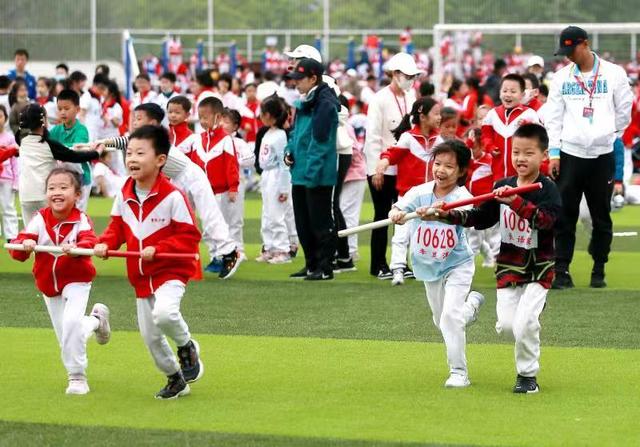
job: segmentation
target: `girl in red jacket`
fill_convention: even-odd
[[[400,200],[408,190],[427,181],[427,172],[431,178],[431,149],[441,141],[438,130],[440,125],[440,105],[433,99],[429,97],[423,97],[415,102],[409,114],[405,116],[399,126],[393,132],[398,144],[382,152],[372,181],[375,185],[378,180],[382,178],[385,171],[390,165],[397,165],[397,178],[396,187]],[[407,251],[410,235],[407,226],[396,224],[392,241],[392,256],[391,269],[393,273],[392,285],[399,285],[404,283],[404,277],[412,277],[411,271],[407,269]]]
[[[104,304],[95,303],[90,316],[85,315],[91,284],[96,272],[90,257],[77,257],[66,254],[53,254],[40,252],[35,255],[33,270],[37,288],[42,292],[61,350],[63,363],[68,373],[68,383],[67,394],[85,394],[89,392],[86,374],[87,363],[86,343],[92,333],[96,333],[96,339],[99,344],[106,344],[110,339],[109,310]],[[50,172],[46,180],[46,195],[48,206],[40,210],[12,243],[22,243],[26,251],[9,251],[14,260],[26,261],[36,245],[59,246],[67,254],[72,247],[92,248],[97,241],[90,219],[74,206],[81,195],[81,183],[76,173],[65,168],[56,168]]]

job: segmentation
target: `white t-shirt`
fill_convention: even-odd
[[[102,120],[102,125],[100,129],[100,134],[99,138],[110,138],[120,136],[119,130],[119,126],[115,126],[112,122],[113,119],[118,119],[120,124],[122,123],[123,117],[123,110],[120,104],[116,103],[108,109],[106,113],[108,120],[107,124]]]
[[[116,193],[121,189],[125,182],[127,178],[116,175],[106,164],[99,162],[95,164],[93,171],[93,175],[94,183],[97,184],[96,180],[100,177],[104,177],[106,191],[101,191],[102,193],[106,193],[106,196],[111,197],[115,197]]]
[[[80,108],[86,111],[83,124],[86,126],[88,131],[90,140],[95,140],[100,138],[100,133],[103,123],[101,116],[102,114],[101,101],[93,96],[88,91],[83,93],[80,99]]]

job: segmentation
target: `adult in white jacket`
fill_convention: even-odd
[[[376,166],[383,151],[397,143],[391,131],[399,126],[404,116],[409,113],[416,99],[415,91],[412,87],[416,76],[420,73],[412,56],[406,53],[397,53],[385,65],[385,71],[389,72],[392,80],[391,84],[375,93],[368,107],[366,137],[364,147],[364,151],[367,167],[367,177],[374,207],[374,220],[386,219],[393,204],[397,201],[396,182],[396,174],[397,170],[395,166],[389,167],[383,175],[376,175]],[[371,256],[370,273],[380,279],[391,279],[393,275],[390,270],[386,259],[387,241],[387,227],[371,231]]]
[[[615,138],[623,132],[629,123],[633,96],[626,74],[622,67],[604,60],[591,51],[586,31],[578,27],[571,26],[564,29],[560,35],[560,46],[556,53],[566,56],[573,63],[557,71],[553,78],[545,112],[545,123],[549,135],[550,159],[550,173],[557,183],[562,197],[563,205],[558,221],[555,245],[556,249],[556,276],[552,287],[560,289],[575,287],[568,270],[574,253],[576,225],[581,197],[585,195],[593,221],[593,227],[589,250],[594,262],[590,286],[598,288],[606,286],[604,269],[610,250],[612,238],[612,222],[610,216],[610,202],[614,184],[614,162],[613,145]]]

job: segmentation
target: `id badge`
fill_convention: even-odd
[[[584,107],[583,110],[583,117],[586,118],[592,119],[593,117],[594,109],[591,107]]]

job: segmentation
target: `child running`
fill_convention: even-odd
[[[160,172],[166,161],[170,146],[168,134],[164,128],[157,126],[143,126],[130,135],[126,158],[126,164],[131,176],[117,195],[112,210],[110,223],[94,248],[96,255],[106,259],[108,249],[117,249],[125,242],[130,250],[141,250],[141,259],[127,258],[127,274],[136,294],[138,324],[142,336],[157,366],[168,378],[167,385],[156,394],[157,399],[171,399],[189,394],[190,390],[188,383],[195,382],[203,375],[204,369],[199,356],[199,346],[191,337],[189,329],[180,312],[180,306],[188,280],[195,273],[196,265],[193,260],[163,259],[154,259],[155,255],[161,253],[197,253],[200,234],[195,224],[195,219],[184,195]],[[179,364],[166,338],[171,338],[178,347]]]
[[[515,339],[515,357],[517,376],[513,393],[537,393],[539,389],[536,378],[539,371],[540,345],[540,327],[539,316],[545,306],[547,293],[553,280],[555,259],[554,246],[554,226],[561,207],[561,199],[555,183],[540,173],[541,163],[547,158],[548,138],[546,130],[539,124],[525,124],[517,129],[513,136],[512,163],[517,175],[496,182],[497,198],[470,210],[437,211],[436,217],[451,224],[480,229],[489,228],[499,222],[502,241],[497,260],[497,316],[496,331]],[[542,182],[542,189],[522,195],[500,196],[503,192],[517,186],[524,186],[537,182]]]
[[[434,180],[412,188],[393,207],[388,215],[394,223],[402,225],[406,213],[416,211],[422,220],[416,219],[411,222],[411,257],[416,279],[424,281],[428,302],[432,311],[434,323],[441,332],[445,343],[450,374],[444,386],[448,388],[462,388],[470,385],[465,354],[466,337],[465,328],[476,320],[484,299],[483,295],[470,289],[475,269],[472,252],[469,246],[462,226],[433,221],[426,211],[435,204],[459,200],[471,197],[464,185],[470,160],[470,152],[464,144],[454,139],[437,145],[432,151],[433,163],[432,171]]]
[[[46,193],[47,207],[39,210],[26,227],[12,243],[23,244],[25,251],[10,251],[10,255],[15,259],[23,262],[27,260],[36,245],[61,247],[65,254],[36,253],[33,271],[37,287],[43,295],[61,350],[61,357],[68,374],[67,394],[86,394],[90,391],[86,374],[88,363],[86,349],[86,343],[92,334],[96,333],[96,341],[100,344],[106,344],[110,339],[109,309],[104,304],[96,303],[93,307],[90,317],[85,315],[93,278],[97,274],[91,259],[87,256],[76,257],[67,253],[73,248],[92,248],[97,241],[90,219],[75,206],[81,194],[81,182],[78,174],[65,168],[54,168],[46,178]]]
[[[398,144],[389,148],[380,154],[380,159],[376,167],[376,174],[372,180],[375,187],[383,179],[384,173],[389,166],[397,165],[397,176],[396,187],[400,200],[410,188],[423,184],[427,180],[432,156],[432,149],[439,141],[438,129],[440,125],[440,105],[433,99],[429,97],[422,97],[412,105],[411,113],[405,116],[399,126],[393,132]],[[395,286],[403,284],[405,277],[413,277],[412,273],[407,267],[407,249],[409,245],[410,235],[408,231],[408,226],[396,226],[392,240],[391,268],[393,275],[391,284]]]

